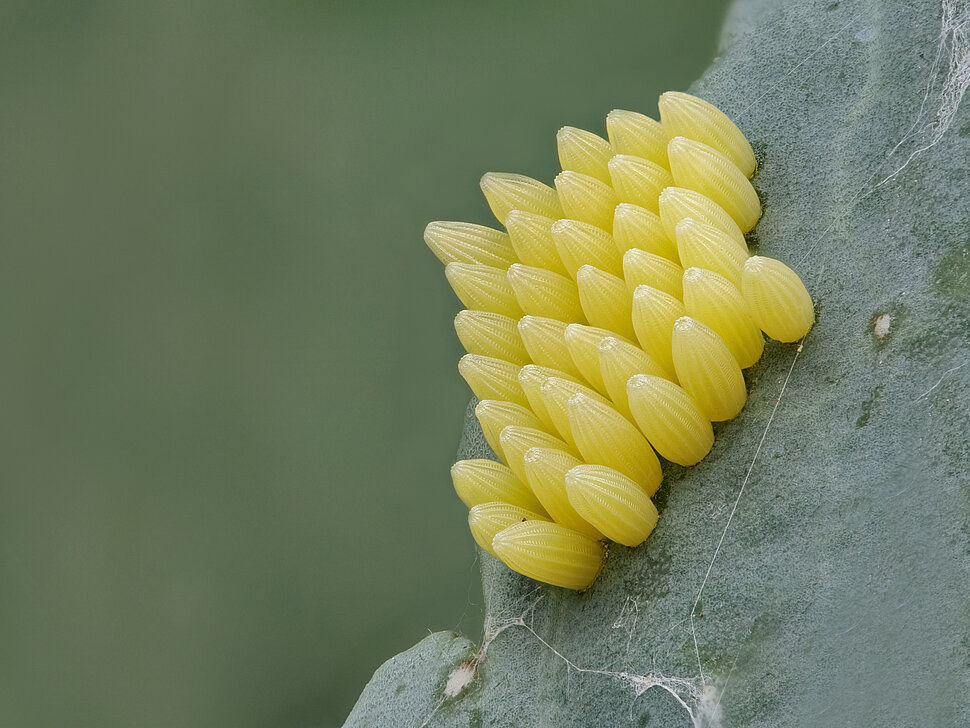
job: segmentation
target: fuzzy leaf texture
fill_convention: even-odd
[[[487,649],[451,633],[435,633],[379,668],[346,722],[348,728],[379,726],[744,726],[748,728],[970,725],[970,295],[970,103],[959,104],[970,77],[970,4],[951,0],[784,1],[740,0],[730,11],[717,61],[689,91],[724,109],[750,139],[760,165],[753,182],[765,206],[751,252],[783,260],[798,271],[818,305],[819,318],[797,355],[797,344],[767,343],[762,360],[745,372],[749,400],[737,419],[716,425],[714,450],[695,467],[668,466],[655,501],[661,516],[653,534],[636,550],[612,544],[606,566],[588,592],[577,593],[532,582],[483,554]],[[489,451],[470,409],[459,458],[489,457]]]

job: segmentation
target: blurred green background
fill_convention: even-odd
[[[170,0],[150,1],[0,2],[0,315],[3,327],[0,516],[0,727],[339,726],[374,668],[432,630],[459,629],[477,640],[482,618],[475,552],[448,475],[469,393],[455,370],[460,351],[450,323],[458,307],[421,235],[432,218],[492,222],[476,183],[484,170],[518,171],[550,181],[556,170],[555,131],[565,123],[603,132],[602,119],[615,106],[651,113],[661,90],[685,88],[710,64],[725,1],[344,3]]]

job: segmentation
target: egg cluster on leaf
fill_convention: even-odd
[[[714,443],[712,423],[736,417],[747,399],[742,370],[759,361],[766,335],[781,342],[799,341],[814,323],[813,303],[797,274],[779,260],[750,255],[744,238],[761,216],[760,201],[749,180],[757,164],[747,139],[725,114],[701,98],[669,91],[659,98],[660,122],[635,112],[614,110],[605,118],[608,138],[567,126],[556,135],[562,171],[551,186],[519,174],[486,173],[480,182],[485,198],[505,231],[463,222],[431,222],[424,240],[445,266],[446,278],[466,309],[457,315],[454,326],[466,353],[458,369],[479,401],[475,411],[488,444],[502,462],[482,459],[458,461],[451,470],[455,490],[469,509],[469,526],[476,543],[512,569],[534,579],[569,589],[587,589],[602,568],[606,540],[636,547],[651,534],[659,517],[651,499],[662,481],[661,459],[689,467],[705,457]]]

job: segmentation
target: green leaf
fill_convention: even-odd
[[[818,320],[803,346],[769,344],[760,363],[747,372],[749,401],[738,419],[717,426],[714,450],[700,465],[687,469],[668,465],[656,501],[661,518],[655,533],[637,550],[613,545],[600,578],[583,594],[534,583],[482,554],[487,613],[485,647],[474,647],[458,636],[438,633],[382,666],[364,691],[346,726],[898,726],[970,724],[970,307],[970,114],[960,100],[970,78],[967,2],[774,2],[745,0],[734,5],[722,37],[722,54],[691,90],[727,111],[750,139],[760,162],[755,181],[765,212],[755,231],[752,251],[785,261],[801,275],[818,305]],[[473,416],[467,417],[460,458],[489,454]],[[456,695],[445,694],[450,674],[471,659],[475,676]]]

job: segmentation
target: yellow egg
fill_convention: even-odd
[[[493,556],[497,556],[492,546],[495,535],[513,524],[534,521],[544,522],[548,520],[544,515],[508,503],[500,502],[488,502],[471,507],[468,516],[469,528],[476,543]]]
[[[743,232],[749,231],[756,223],[761,215],[760,201],[751,183],[736,165],[718,151],[705,144],[676,135],[668,144],[668,156],[675,186],[692,189],[708,197],[728,213]]]
[[[467,309],[489,311],[505,315],[516,319],[522,316],[523,312],[509,283],[505,270],[480,264],[448,263],[445,269],[446,278],[459,299]]]
[[[608,405],[610,401],[598,393],[586,386],[566,379],[555,377],[550,377],[540,386],[540,395],[547,411],[555,426],[555,430],[562,439],[568,443],[573,450],[578,451],[575,438],[572,433],[568,412],[568,400],[575,394],[582,393]]]
[[[647,285],[642,285],[635,288],[631,315],[634,327],[641,348],[663,368],[669,379],[676,381],[677,377],[673,364],[671,343],[673,325],[676,320],[687,314],[682,302],[669,294]]]
[[[552,237],[551,228],[555,220],[541,215],[520,210],[511,210],[505,221],[511,245],[518,260],[513,262],[519,262],[532,267],[544,268],[564,276],[568,273],[560,258]]]
[[[564,214],[559,216],[589,223],[611,233],[614,209],[619,202],[611,186],[593,177],[570,171],[563,171],[554,180]]]
[[[577,284],[581,306],[589,323],[594,326],[612,331],[622,336],[632,338],[635,334],[631,320],[632,294],[623,279],[589,265],[583,265],[577,273]]]
[[[661,377],[667,377],[665,370],[640,348],[614,337],[607,337],[601,341],[598,348],[600,368],[609,398],[620,413],[632,421],[632,414],[628,404],[627,381],[636,374],[649,374]]]
[[[519,317],[524,314],[552,318],[569,322],[585,322],[586,318],[580,302],[578,289],[574,281],[550,270],[514,263],[507,271],[507,282],[520,312]]]
[[[667,237],[672,241],[676,240],[676,225],[682,220],[689,217],[718,228],[731,237],[742,248],[746,250],[744,235],[732,217],[722,208],[710,199],[699,192],[681,187],[667,187],[661,194],[659,200],[659,216]]]
[[[441,262],[446,264],[454,262],[480,264],[501,268],[505,268],[518,261],[508,234],[479,225],[463,222],[438,221],[429,223],[425,230],[424,238],[427,245]]]
[[[604,465],[615,469],[635,481],[648,495],[652,495],[659,487],[662,477],[660,465],[655,453],[638,429],[611,406],[581,393],[572,396],[568,403],[570,425],[580,453],[587,463]]]
[[[751,177],[755,171],[756,161],[752,148],[744,135],[723,111],[703,99],[682,92],[666,92],[660,96],[659,105],[662,127],[669,138],[681,136],[701,142],[715,149],[733,162],[746,177]]]
[[[494,453],[506,463],[507,459],[501,446],[500,433],[506,426],[513,425],[538,429],[543,429],[543,424],[529,408],[512,402],[497,400],[480,400],[476,406],[475,413],[481,427],[484,437]]]
[[[634,419],[640,430],[658,453],[667,460],[686,466],[694,465],[706,456],[713,445],[714,437],[711,422],[700,409],[696,402],[684,389],[665,378],[643,374],[631,377],[627,384],[629,403]]]
[[[535,364],[565,371],[576,377],[582,377],[581,373],[574,363],[566,345],[565,336],[566,322],[550,318],[526,315],[518,321],[517,329],[527,354]]]
[[[519,481],[507,466],[496,461],[485,459],[469,459],[456,462],[451,469],[451,476],[455,490],[462,502],[469,508],[483,503],[499,501],[542,515],[545,511],[540,502],[528,485]]]
[[[658,199],[662,190],[673,184],[673,178],[667,169],[646,159],[629,155],[619,154],[610,159],[608,166],[611,182],[619,202],[636,204],[655,213],[659,212]]]
[[[613,239],[621,255],[630,249],[637,248],[665,258],[679,264],[680,260],[675,241],[667,237],[662,222],[658,215],[642,207],[627,203],[620,203],[614,210]]]
[[[672,335],[672,351],[675,370],[681,386],[691,395],[707,418],[714,422],[732,419],[741,411],[746,400],[746,390],[740,366],[723,340],[709,327],[685,315],[674,323]]]
[[[550,231],[561,259],[569,274],[575,278],[580,267],[585,264],[594,265],[615,275],[622,274],[622,258],[611,235],[601,228],[576,220],[562,219],[555,222]]]
[[[628,290],[632,294],[639,285],[646,285],[664,292],[678,300],[682,300],[682,282],[683,270],[680,265],[666,258],[633,247],[624,254],[623,263],[624,276]]]
[[[496,534],[492,542],[494,554],[511,569],[530,578],[556,586],[577,590],[587,589],[593,582],[601,569],[605,555],[604,548],[598,541],[559,524],[534,520],[513,524]]]
[[[489,356],[521,365],[529,364],[532,360],[520,336],[516,320],[504,315],[491,312],[465,310],[456,315],[454,324],[459,340],[467,353]]]
[[[490,357],[480,355],[466,354],[459,361],[459,372],[478,399],[492,399],[512,402],[524,406],[528,406],[528,402],[518,381],[519,365]]]
[[[707,325],[722,338],[742,369],[752,366],[758,361],[763,351],[764,342],[761,331],[748,314],[746,303],[740,291],[727,279],[713,271],[692,267],[685,270],[683,278],[684,302],[687,315]]]
[[[675,233],[680,259],[685,267],[697,267],[713,271],[728,279],[733,285],[740,287],[741,271],[748,256],[747,248],[738,246],[732,239],[716,227],[702,223],[691,218],[685,218],[676,225]]]
[[[613,110],[606,116],[606,125],[609,139],[615,153],[633,155],[646,159],[668,169],[668,164],[666,148],[668,140],[660,122],[637,112],[622,110]]]
[[[742,274],[741,290],[747,305],[747,309],[759,327],[770,337],[782,342],[794,342],[805,336],[814,323],[814,307],[810,296],[801,280],[795,272],[780,261],[760,256],[753,256],[746,262]]]
[[[598,540],[604,535],[579,515],[570,503],[566,490],[565,473],[583,462],[567,451],[536,447],[525,452],[524,465],[531,491],[544,507],[544,511],[549,513],[551,520]]]
[[[572,448],[567,443],[543,430],[533,428],[510,425],[504,428],[499,435],[502,448],[506,456],[506,463],[520,481],[529,482],[524,466],[524,458],[525,452],[534,447],[548,448],[573,452]]]
[[[566,344],[573,361],[582,374],[584,379],[595,389],[605,396],[607,392],[599,365],[599,344],[604,338],[616,336],[615,332],[605,329],[577,324],[570,324],[565,331],[565,338]]]
[[[490,172],[482,176],[480,183],[481,189],[495,217],[503,224],[511,210],[522,210],[554,219],[562,218],[563,214],[556,190],[534,179],[519,174],[499,173]]]
[[[562,169],[576,172],[596,178],[608,184],[610,183],[610,176],[607,167],[607,163],[614,153],[609,142],[595,134],[575,127],[566,126],[561,128],[557,134],[558,155]]]
[[[542,422],[546,431],[553,432],[557,431],[556,425],[546,407],[541,392],[541,387],[544,382],[551,377],[556,377],[578,382],[580,380],[567,372],[549,367],[536,365],[528,365],[519,370],[518,381],[528,401],[530,408]]]
[[[584,464],[576,466],[566,473],[565,478],[567,495],[570,503],[579,515],[613,541],[631,547],[639,545],[650,535],[657,523],[659,513],[650,499],[637,483],[612,468],[599,465]]]

